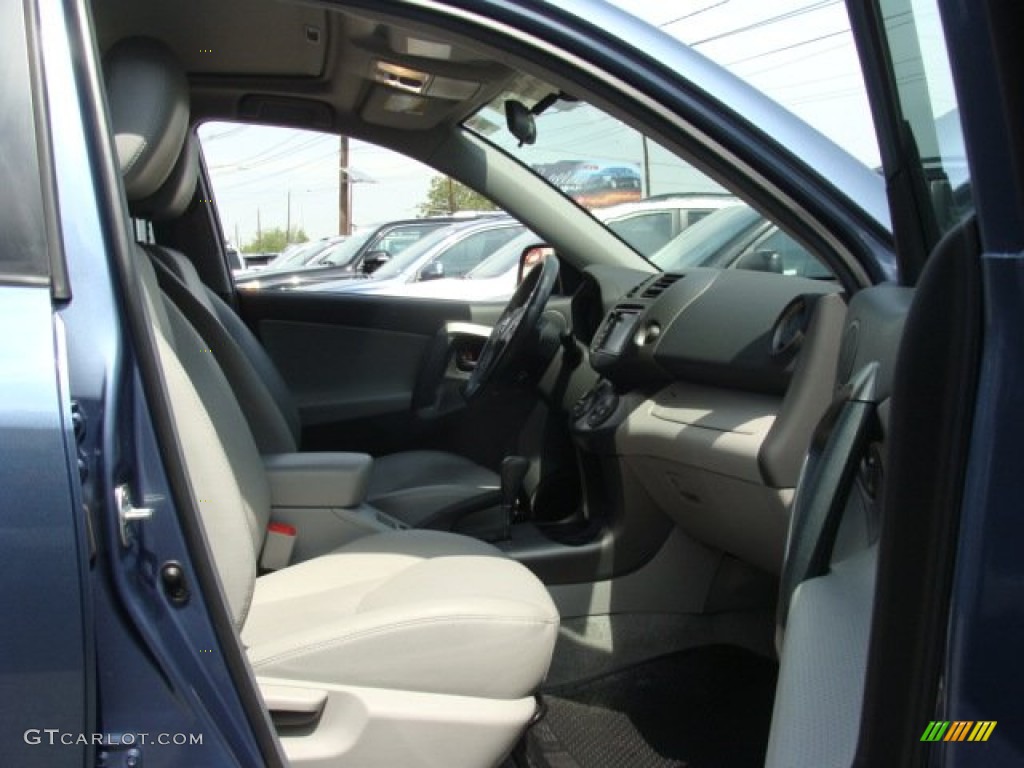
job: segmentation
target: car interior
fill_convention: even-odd
[[[937,247],[916,287],[880,282],[865,264],[885,235],[809,212],[798,197],[732,157],[684,114],[676,125],[644,106],[641,98],[539,41],[457,14],[393,4],[93,0],[92,11],[114,146],[136,245],[133,262],[189,487],[175,502],[196,511],[232,625],[284,755],[291,765],[595,766],[848,765],[856,753],[861,707],[882,693],[866,671],[878,614],[900,596],[875,591],[880,569],[894,567],[897,549],[879,551],[884,528],[907,532],[928,504],[937,522],[950,501],[933,492],[935,456],[963,448],[939,439],[920,404],[964,396],[972,382],[933,374],[975,353],[979,320],[971,307],[972,224],[960,224]],[[197,129],[210,120],[290,126],[352,136],[413,157],[486,195],[553,247],[505,303],[282,291],[235,291]],[[507,94],[567,94],[641,131],[751,205],[827,269],[805,272],[705,268],[663,272],[479,129],[487,106]],[[952,300],[965,304],[959,323],[941,309]]]

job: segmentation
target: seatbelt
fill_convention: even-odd
[[[781,579],[777,618],[777,635],[780,639],[784,630],[793,593],[802,581],[825,574],[828,570],[842,513],[846,506],[860,465],[872,440],[881,432],[877,414],[876,387],[879,364],[872,361],[854,374],[819,423],[812,440],[791,507],[790,526]]]

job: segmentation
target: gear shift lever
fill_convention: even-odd
[[[503,520],[503,540],[508,540],[511,536],[511,527],[515,511],[515,506],[521,490],[525,476],[529,468],[529,461],[521,456],[509,456],[502,460],[500,471],[501,493],[501,508]]]

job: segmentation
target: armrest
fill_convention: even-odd
[[[270,486],[273,507],[301,508],[305,507],[320,508],[355,507],[365,501],[373,459],[368,454],[339,452],[318,452],[314,453],[290,453],[263,456]]]

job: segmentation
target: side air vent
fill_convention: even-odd
[[[684,276],[676,273],[665,273],[652,282],[648,284],[641,294],[641,298],[648,299],[653,299],[658,297],[676,282]]]
[[[644,287],[652,278],[646,278],[638,283],[632,288],[628,292],[626,297],[632,298],[639,297]]]

